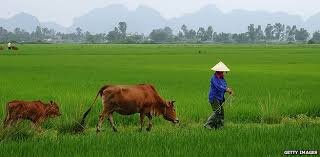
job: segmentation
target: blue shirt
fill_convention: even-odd
[[[210,82],[211,83],[210,87],[209,98],[209,102],[213,102],[214,100],[218,100],[220,102],[224,101],[224,95],[226,91],[227,87],[227,84],[224,78],[219,78],[215,75],[213,75]]]

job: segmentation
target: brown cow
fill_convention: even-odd
[[[93,103],[89,109],[84,115],[82,121],[84,121],[85,117],[90,111],[93,105],[96,101],[99,94],[102,98],[103,110],[99,117],[99,121],[97,125],[97,132],[100,132],[101,126],[106,116],[107,116],[112,127],[115,132],[118,130],[115,127],[112,114],[116,112],[122,115],[129,115],[137,113],[140,113],[140,122],[141,126],[140,130],[141,132],[143,128],[145,115],[150,120],[146,131],[150,131],[152,127],[152,116],[163,115],[164,119],[165,119],[174,123],[179,123],[178,119],[176,118],[176,114],[174,104],[175,101],[166,101],[162,98],[160,96],[152,85],[146,84],[141,84],[139,85],[107,85],[102,87],[99,91]]]
[[[49,104],[46,104],[40,101],[22,101],[14,100],[16,101],[12,101],[7,104],[7,113],[6,117],[4,121],[4,128],[8,127],[13,125],[19,121],[24,119],[29,120],[32,122],[32,127],[36,127],[38,131],[41,131],[41,124],[48,118],[53,118],[61,115],[60,110],[59,112],[59,107],[56,103],[52,101],[51,100]]]

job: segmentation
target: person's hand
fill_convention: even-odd
[[[227,92],[231,95],[234,93],[232,89],[231,88],[227,88],[226,91]]]

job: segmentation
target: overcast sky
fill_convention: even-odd
[[[140,5],[142,5],[153,8],[161,13],[166,18],[170,18],[180,16],[186,13],[192,13],[209,4],[215,4],[220,9],[225,12],[228,12],[234,9],[257,10],[262,10],[272,12],[276,12],[280,11],[289,13],[290,14],[300,14],[304,19],[316,13],[320,12],[320,0],[0,0],[0,18],[8,18],[19,12],[25,12],[36,16],[42,22],[52,21],[65,26],[71,25],[74,17],[77,17],[95,8],[102,8],[111,4],[123,4],[131,10],[133,10]]]

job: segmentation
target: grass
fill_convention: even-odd
[[[242,156],[246,155],[253,156],[281,156],[284,150],[301,149],[317,149],[319,145],[316,133],[320,131],[320,125],[306,128],[289,125],[269,125],[269,126],[253,124],[249,125],[239,125],[229,124],[223,130],[213,131],[203,129],[201,125],[185,126],[189,128],[176,128],[165,125],[161,127],[157,127],[151,132],[138,133],[135,128],[130,126],[122,128],[119,133],[113,133],[108,130],[97,136],[93,130],[86,131],[85,135],[57,135],[53,133],[47,133],[22,141],[11,141],[1,145],[2,154],[6,156],[30,156],[44,154],[51,156],[143,156],[147,155],[152,156]],[[288,129],[294,130],[288,135]]]
[[[320,101],[318,89],[320,85],[320,61],[319,45],[223,45],[21,45],[18,54],[11,54],[6,50],[0,51],[0,102],[4,110],[0,110],[0,117],[4,116],[5,103],[15,99],[35,100],[39,99],[45,101],[53,100],[59,103],[63,115],[59,118],[47,121],[43,127],[47,130],[41,134],[22,129],[22,133],[15,136],[24,138],[10,138],[4,129],[0,132],[1,138],[0,150],[6,156],[33,156],[37,154],[45,154],[51,156],[104,156],[108,155],[121,156],[129,155],[139,156],[148,154],[152,156],[214,156],[279,156],[287,149],[320,149],[320,143],[316,138],[319,131]],[[154,84],[161,95],[167,99],[173,99],[177,101],[177,112],[182,126],[173,126],[160,117],[153,120],[154,128],[150,133],[138,133],[138,115],[127,117],[116,115],[115,121],[120,133],[112,133],[109,125],[106,121],[103,126],[104,130],[100,135],[96,135],[94,131],[101,108],[100,100],[89,115],[87,131],[80,135],[69,134],[69,126],[80,118],[82,114],[93,100],[99,88],[105,84],[136,84],[138,83],[149,83]],[[224,61],[232,71],[225,76],[229,85],[234,89],[235,93],[230,102],[226,104],[225,117],[227,124],[223,130],[215,131],[203,130],[202,125],[211,112],[207,97],[212,66],[220,60]],[[21,124],[28,128],[27,124]]]

